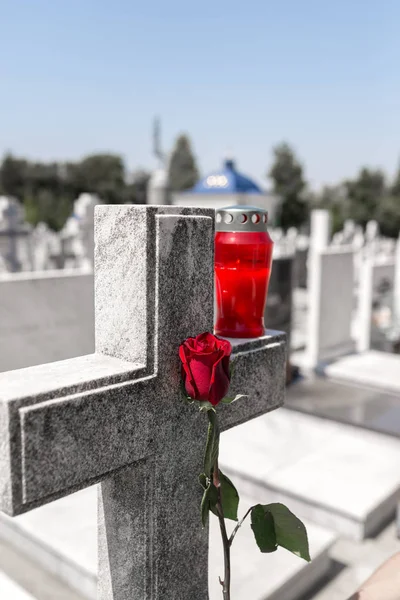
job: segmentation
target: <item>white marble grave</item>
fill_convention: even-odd
[[[97,491],[96,486],[84,490],[26,514],[12,519],[0,514],[0,537],[38,564],[46,571],[56,576],[90,600],[96,600],[97,572],[97,528],[96,509]],[[308,564],[281,548],[274,554],[261,554],[256,545],[248,521],[240,531],[232,548],[232,600],[242,600],[245,595],[253,600],[297,600],[299,594],[307,591],[329,570],[330,564],[329,550],[336,537],[333,532],[310,522],[306,523],[309,537],[312,562]],[[222,574],[220,536],[217,519],[211,516],[209,560],[209,588],[210,600],[220,600],[222,591],[217,577]],[[247,507],[260,502],[268,502],[268,493],[265,489],[262,496],[246,497],[242,491],[240,478],[236,478],[235,483],[241,495],[240,513],[243,517]],[[222,444],[225,438],[223,433]]]
[[[33,596],[16,583],[0,570],[0,598],[3,600],[36,600]]]
[[[308,307],[306,348],[304,353],[295,357],[296,362],[306,369],[316,369],[323,363],[327,362],[339,356],[352,352],[355,348],[351,333],[351,328],[354,306],[354,256],[353,251],[349,246],[337,247],[329,247],[330,231],[330,221],[329,212],[322,210],[312,211],[310,249],[308,263]]]
[[[326,367],[325,374],[332,379],[369,387],[377,390],[381,390],[394,393],[400,393],[400,355],[373,350],[369,350],[360,354],[342,357],[341,359]]]
[[[353,539],[361,539],[373,532],[394,513],[400,490],[398,467],[400,460],[400,441],[383,435],[284,409],[280,409],[266,418],[262,417],[241,427],[237,432],[227,432],[221,447],[221,464],[232,477],[239,475],[243,481],[247,481],[246,492],[261,499],[264,489],[305,518]]]
[[[75,270],[44,271],[31,273],[8,273],[0,276],[0,372],[66,359],[90,353],[94,351],[94,306],[93,275]]]
[[[382,332],[381,337],[389,330],[393,323],[396,314],[395,273],[396,268],[395,261],[390,258],[367,255],[364,259],[360,271],[358,316],[357,314],[356,341],[358,352],[365,352],[373,347],[374,337],[378,338],[379,333]]]
[[[0,251],[1,263],[0,267],[3,271],[10,272],[29,271],[33,269],[33,258],[31,242],[31,226],[24,222],[24,210],[21,204],[17,199],[10,197],[0,196]]]

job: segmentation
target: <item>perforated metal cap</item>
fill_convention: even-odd
[[[258,232],[267,231],[268,215],[268,211],[264,209],[252,206],[240,205],[217,209],[216,213],[216,232]]]

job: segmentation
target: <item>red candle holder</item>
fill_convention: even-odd
[[[224,337],[239,338],[251,338],[263,336],[265,330],[264,315],[271,269],[273,244],[267,230],[268,212],[263,209],[247,206],[234,206],[217,210],[216,219],[215,254],[216,316],[215,333]]]

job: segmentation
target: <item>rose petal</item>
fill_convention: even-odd
[[[215,406],[225,397],[229,389],[230,382],[229,378],[226,374],[222,364],[222,360],[215,365],[213,375],[213,382],[210,387],[208,397],[209,402]]]

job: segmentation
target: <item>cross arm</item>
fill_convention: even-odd
[[[142,458],[148,451],[151,416],[145,399],[154,383],[155,375],[147,375],[144,366],[101,354],[94,354],[48,364],[21,369],[0,374],[0,510],[12,515],[19,514],[98,481],[108,473]]]
[[[230,428],[262,415],[283,405],[285,394],[286,335],[280,331],[266,330],[265,335],[259,338],[250,340],[230,339],[233,349],[232,353],[233,373],[229,392],[229,396],[234,396],[238,394],[244,394],[248,396],[230,405],[220,405],[221,414],[220,418],[222,430]]]

